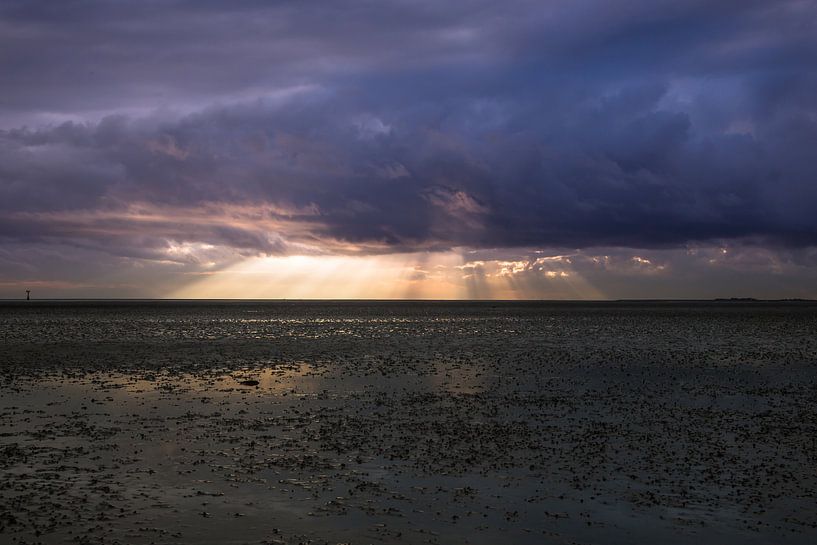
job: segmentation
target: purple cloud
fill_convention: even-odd
[[[371,254],[463,248],[588,248],[679,249],[728,241],[782,252],[817,246],[817,163],[812,156],[817,143],[817,11],[802,2],[632,2],[615,6],[602,2],[423,3],[171,2],[158,7],[140,2],[9,2],[0,5],[0,87],[0,240],[5,245],[72,247],[127,259],[165,260],[172,247],[215,247],[241,256],[298,253]]]

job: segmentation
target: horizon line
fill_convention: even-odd
[[[36,299],[14,298],[0,298],[0,303],[17,302],[33,303],[42,302],[238,302],[352,302],[380,302],[397,303],[401,302],[448,303],[462,302],[481,303],[602,303],[629,302],[779,302],[817,302],[817,299],[791,297],[787,298],[724,297],[708,298],[627,298],[605,299],[430,299],[384,298],[149,298],[125,297],[123,298],[44,298]]]

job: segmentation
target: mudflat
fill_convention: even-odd
[[[417,544],[816,543],[817,527],[817,304],[732,302],[707,303],[177,302],[37,302],[0,304],[0,543],[249,544]]]

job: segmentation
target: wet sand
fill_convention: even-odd
[[[815,543],[817,537],[817,306],[803,303],[635,304],[223,303],[41,303],[0,305],[0,543],[25,543],[488,544],[501,543]]]

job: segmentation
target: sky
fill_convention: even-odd
[[[290,298],[577,299],[750,297],[767,298],[817,298],[817,5],[812,1],[697,0],[373,1],[188,1],[0,0],[0,298],[74,298]]]

